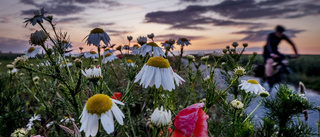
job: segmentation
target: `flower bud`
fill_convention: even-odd
[[[82,62],[82,60],[78,58],[74,60],[74,62],[77,68],[81,68]]]
[[[10,70],[11,70],[15,67],[11,64],[7,64],[6,67]]]
[[[243,43],[243,47],[245,47],[245,49],[248,45],[248,43]]]
[[[233,47],[237,47],[238,45],[238,43],[237,42],[233,42],[232,45]]]
[[[243,105],[244,106],[242,102],[237,100],[236,98],[235,100],[231,101],[230,105],[231,103],[231,107],[233,107],[235,109],[243,109]]]

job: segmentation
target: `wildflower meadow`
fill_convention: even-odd
[[[74,48],[67,32],[57,30],[52,16],[46,14],[45,9],[34,12],[34,16],[25,20],[26,29],[32,28],[37,30],[30,35],[30,46],[24,55],[15,58],[13,62],[6,65],[8,70],[0,73],[0,89],[1,95],[0,112],[0,136],[24,137],[29,136],[38,137],[47,136],[62,137],[66,136],[85,137],[93,136],[102,137],[108,136],[125,137],[229,137],[249,137],[253,136],[262,137],[277,137],[314,136],[318,134],[317,130],[310,127],[301,116],[307,117],[307,110],[314,110],[318,109],[305,96],[303,83],[300,84],[299,91],[292,89],[286,85],[280,85],[275,96],[271,96],[257,80],[251,79],[239,79],[245,76],[251,74],[254,68],[253,63],[257,53],[246,56],[242,55],[250,44],[246,43],[239,44],[235,42],[221,51],[210,54],[201,55],[197,58],[193,55],[184,55],[184,46],[192,46],[192,40],[187,38],[169,39],[160,44],[154,41],[158,38],[155,34],[148,32],[137,38],[126,36],[129,44],[121,46],[111,43],[112,37],[102,28],[94,28],[84,37],[83,43],[94,48],[90,51],[84,51],[83,47],[79,48],[79,53],[71,52]],[[253,120],[254,113],[260,106],[266,110],[263,118],[257,121]],[[251,111],[245,111],[251,105],[255,105],[255,109]],[[255,99],[259,99],[258,105],[251,102]],[[171,52],[174,49],[180,49],[178,53]],[[132,43],[132,39],[137,39],[138,43]],[[205,65],[205,70],[199,67]],[[244,58],[247,62],[243,62]]]

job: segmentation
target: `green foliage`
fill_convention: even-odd
[[[266,109],[265,117],[269,119],[265,120],[263,120],[269,122],[265,124],[267,126],[261,126],[264,128],[270,128],[270,122],[268,120],[271,120],[275,122],[278,127],[279,127],[278,136],[285,136],[289,135],[291,136],[295,136],[301,133],[302,132],[306,135],[310,135],[312,133],[309,127],[300,123],[297,125],[292,120],[294,116],[298,116],[302,114],[304,110],[310,110],[315,109],[312,103],[309,102],[308,99],[301,94],[295,93],[287,86],[285,85],[280,85],[277,93],[276,94],[275,98],[268,98],[264,101],[262,106]],[[302,131],[293,132],[292,132],[300,126],[301,130]],[[268,130],[266,129],[261,129],[264,130]]]

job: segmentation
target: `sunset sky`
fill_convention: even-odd
[[[41,29],[39,25],[29,25],[25,27],[24,18],[29,18],[33,17],[33,11],[41,9],[43,7],[48,11],[47,15],[53,15],[57,29],[69,33],[71,43],[74,47],[74,52],[79,52],[78,47],[83,46],[87,51],[95,48],[92,46],[86,46],[83,40],[90,32],[94,28],[98,27],[103,29],[108,33],[111,38],[111,43],[121,45],[128,44],[126,36],[133,36],[133,44],[138,36],[145,36],[153,32],[155,36],[154,40],[160,43],[171,38],[176,40],[180,37],[185,37],[191,40],[192,45],[187,47],[186,50],[208,50],[206,51],[221,49],[235,41],[242,43],[249,43],[248,51],[254,51],[261,52],[268,34],[273,31],[276,25],[281,24],[287,28],[286,35],[289,36],[296,45],[300,54],[320,54],[320,0],[113,0],[4,0],[0,0],[0,49],[2,53],[8,52],[21,53],[31,47],[28,43],[30,34],[37,30]],[[293,53],[291,48],[284,40],[280,45],[280,51],[287,53]],[[180,46],[176,46],[177,51]]]

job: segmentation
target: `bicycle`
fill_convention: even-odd
[[[273,69],[273,73],[272,75],[273,81],[269,83],[273,83],[274,84],[268,85],[269,91],[270,93],[275,84],[286,83],[288,82],[286,81],[284,81],[284,76],[287,75],[291,77],[291,80],[293,84],[297,89],[298,85],[298,81],[294,72],[288,65],[289,59],[297,58],[289,55],[286,55],[284,60],[275,59],[273,64],[272,65]],[[261,80],[261,85],[265,85],[266,81],[268,84],[265,74],[265,64],[261,65],[262,64],[258,65],[257,65],[253,71],[255,77],[259,77]]]

